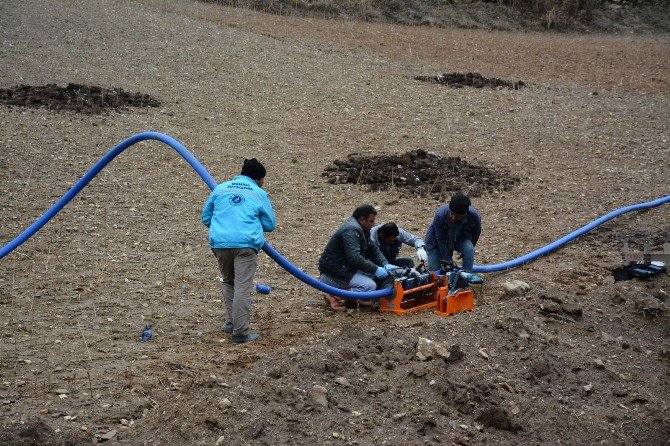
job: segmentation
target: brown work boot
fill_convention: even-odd
[[[340,299],[339,299],[335,296],[330,294],[326,294],[325,299],[325,301],[328,306],[330,310],[337,312],[345,312],[346,308],[343,304]]]

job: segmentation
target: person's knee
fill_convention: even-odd
[[[356,280],[352,280],[352,282],[350,282],[351,290],[357,292],[368,292],[377,290],[377,285],[372,278],[364,277],[357,277]]]

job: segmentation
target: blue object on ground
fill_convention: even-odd
[[[153,335],[153,331],[150,325],[147,325],[143,330],[140,336],[141,343],[142,342],[146,342],[152,339]]]
[[[271,290],[272,289],[268,286],[263,284],[258,283],[256,289],[257,293],[264,294],[270,294]]]

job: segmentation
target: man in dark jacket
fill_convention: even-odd
[[[349,288],[353,291],[362,292],[373,291],[377,289],[377,284],[374,279],[386,279],[388,271],[397,267],[389,264],[377,245],[371,242],[370,231],[374,225],[377,212],[372,205],[360,205],[353,213],[338,229],[328,242],[319,260],[320,281],[329,285],[342,289]],[[328,294],[326,299],[331,308],[336,311],[344,311],[345,307],[340,299]]]
[[[463,269],[471,271],[474,263],[475,246],[481,234],[481,219],[479,214],[467,196],[460,194],[452,196],[449,205],[442,205],[437,211],[426,237],[426,248],[428,252],[428,269],[434,271],[439,269],[442,261],[453,262],[453,250],[461,254]]]

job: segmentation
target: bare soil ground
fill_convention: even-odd
[[[0,262],[0,444],[217,444],[294,444],[301,445],[500,444],[667,444],[670,437],[668,275],[645,281],[613,282],[611,269],[621,265],[621,242],[663,244],[670,236],[670,207],[625,215],[551,255],[513,271],[489,275],[474,312],[444,319],[429,313],[400,317],[357,310],[344,315],[326,312],[320,295],[261,254],[258,280],[273,286],[272,294],[254,298],[252,321],[263,337],[256,343],[234,346],[221,331],[223,311],[216,268],[199,215],[209,190],[178,155],[156,143],[141,143],[120,156],[30,241]],[[184,0],[27,2],[0,2],[2,39],[0,86],[85,84],[149,94],[162,105],[92,114],[8,106],[0,107],[0,239],[4,244],[25,229],[116,143],[142,130],[162,131],[182,141],[220,181],[238,173],[243,158],[256,155],[268,168],[267,187],[280,223],[267,240],[295,264],[314,276],[318,257],[329,236],[358,204],[377,204],[380,221],[392,220],[423,235],[441,201],[433,195],[404,196],[350,184],[330,184],[321,174],[328,165],[351,154],[395,156],[418,149],[485,167],[506,169],[521,181],[509,190],[485,190],[473,202],[483,215],[484,232],[477,247],[477,263],[489,264],[520,256],[618,207],[667,195],[670,190],[670,41],[667,36],[589,36],[441,30],[279,17]],[[476,71],[487,77],[525,80],[530,84],[521,90],[454,88],[415,81],[414,76]],[[415,354],[419,336],[443,344],[452,354],[420,361]],[[525,280],[533,289],[523,296],[507,297],[500,286],[509,279]],[[152,322],[156,338],[143,344],[137,339],[146,322]]]

